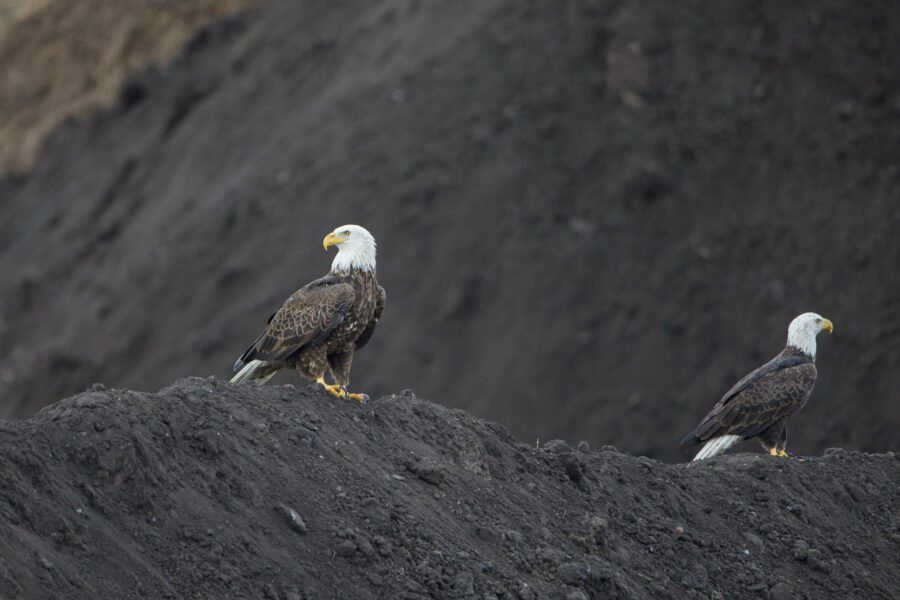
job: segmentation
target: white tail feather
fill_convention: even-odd
[[[743,439],[739,435],[723,435],[712,439],[705,444],[693,459],[695,461],[712,457],[723,453]]]
[[[254,371],[264,364],[264,361],[252,360],[246,364],[230,379],[230,383],[240,383],[250,378]],[[257,383],[262,384],[272,376],[268,376]]]

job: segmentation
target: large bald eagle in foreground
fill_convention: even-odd
[[[725,394],[695,429],[682,440],[681,445],[688,448],[700,444],[704,444],[693,460],[700,460],[721,454],[740,441],[757,437],[772,456],[786,456],[787,420],[805,405],[813,389],[817,375],[815,364],[816,348],[816,337],[821,330],[833,331],[832,322],[815,313],[803,313],[789,324],[787,346],[780,354],[743,378]]]
[[[350,394],[347,389],[354,352],[368,342],[383,311],[386,293],[376,280],[376,242],[366,229],[356,225],[345,225],[336,229],[324,238],[323,245],[326,250],[331,246],[338,246],[338,251],[329,274],[308,284],[291,295],[269,320],[265,329],[256,340],[235,362],[232,384],[255,379],[260,386],[282,368],[295,368],[306,378],[317,382],[335,397],[348,397],[361,403],[367,400],[366,394]],[[326,370],[330,372],[335,384],[330,385],[324,382]]]

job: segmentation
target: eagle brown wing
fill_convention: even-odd
[[[355,295],[354,286],[330,275],[314,281],[292,294],[269,320],[267,326],[254,343],[236,362],[234,369],[238,370],[241,366],[251,360],[260,360],[270,362],[282,361],[307,345],[322,343],[343,321],[353,305]]]
[[[357,339],[355,345],[355,349],[362,348],[369,340],[373,334],[384,308],[386,297],[386,293],[383,287],[379,285],[376,290],[377,296],[375,310],[372,318],[369,322],[366,327]]]
[[[692,444],[700,443],[721,435],[737,435],[747,439],[758,435],[777,422],[795,412],[805,403],[813,388],[816,378],[816,367],[812,361],[797,356],[785,356],[774,359],[740,381],[722,398],[685,441]]]

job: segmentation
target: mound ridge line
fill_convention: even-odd
[[[503,427],[416,397],[409,391],[376,399],[365,407],[329,398],[312,387],[231,385],[216,379],[186,378],[155,393],[95,388],[47,407],[29,419],[0,424],[0,527],[0,596],[7,598],[438,598],[800,598],[889,597],[900,585],[896,558],[900,544],[895,506],[900,502],[900,462],[893,453],[869,454],[836,449],[802,462],[752,454],[729,455],[694,465],[667,464],[605,448],[591,451],[556,439],[539,448],[517,442]]]

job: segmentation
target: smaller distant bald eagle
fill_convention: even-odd
[[[338,251],[329,274],[308,284],[291,295],[269,320],[267,326],[257,339],[235,362],[232,384],[255,379],[260,386],[282,368],[295,368],[305,378],[315,381],[336,397],[348,397],[362,403],[367,400],[366,394],[351,394],[347,390],[354,353],[368,342],[383,311],[386,294],[375,278],[376,244],[372,234],[358,225],[345,225],[336,229],[324,238],[323,247],[338,246]],[[335,385],[325,384],[324,377],[327,369],[331,374]]]
[[[817,375],[815,364],[816,348],[816,337],[821,330],[833,331],[832,322],[815,313],[804,313],[795,318],[789,325],[786,347],[780,354],[743,378],[726,393],[695,429],[682,440],[681,446],[687,448],[704,444],[693,460],[700,460],[721,454],[740,441],[757,437],[772,456],[786,456],[787,420],[805,405],[813,389]]]

